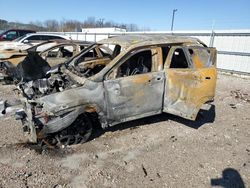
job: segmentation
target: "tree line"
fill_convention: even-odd
[[[58,21],[54,19],[46,20],[42,22],[40,21],[32,21],[27,24],[22,23],[18,22],[9,22],[6,20],[0,19],[0,30],[4,30],[13,28],[20,29],[30,29],[40,31],[62,32],[82,31],[81,30],[81,28],[90,28],[111,27],[116,27],[120,28],[125,29],[128,31],[148,31],[151,29],[149,28],[140,28],[137,24],[129,23],[131,24],[118,23],[111,21],[105,21],[105,19],[97,19],[94,17],[88,17],[87,19],[83,21],[73,20],[68,20],[64,19],[60,21]]]

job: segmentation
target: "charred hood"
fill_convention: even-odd
[[[15,76],[17,80],[22,80],[25,82],[27,82],[33,80],[41,79],[46,77],[46,73],[51,69],[50,65],[40,56],[35,52],[29,52],[25,59],[20,63],[18,65],[16,68],[16,74]]]

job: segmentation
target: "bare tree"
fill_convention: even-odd
[[[0,29],[3,30],[7,28],[8,22],[8,21],[1,19],[0,20]]]
[[[140,30],[136,24],[127,24],[126,27],[127,31],[133,32],[134,31],[139,31]]]
[[[95,17],[88,17],[87,20],[86,19],[83,23],[83,27],[87,27],[85,28],[89,27],[87,28],[92,28],[96,27],[96,21]]]
[[[81,29],[82,25],[82,23],[76,20],[68,20],[64,22],[62,28],[63,26],[63,31],[67,32],[70,31],[79,31]]]
[[[63,19],[59,22],[56,20],[51,19],[43,22],[39,21],[33,21],[28,23],[30,24],[25,24],[17,22],[9,22],[5,20],[1,19],[0,20],[0,30],[3,29],[14,28],[12,27],[19,28],[23,28],[36,30],[45,31],[50,31],[54,32],[58,31],[61,32],[80,31],[82,27],[83,28],[87,28],[108,27],[116,27],[120,28],[125,29],[128,31],[137,31],[144,30],[142,31],[149,30],[151,29],[147,27],[143,27],[143,29],[139,29],[138,25],[132,23],[130,24],[118,23],[111,21],[104,21],[105,19],[103,18],[97,19],[94,17],[88,17],[87,19],[81,22],[76,20],[69,20]]]
[[[49,31],[58,31],[59,29],[59,24],[57,20],[46,20],[45,22],[44,20],[44,25],[47,29]]]
[[[100,27],[104,27],[104,20],[105,19],[101,18],[97,21],[97,25]]]

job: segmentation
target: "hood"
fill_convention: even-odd
[[[30,52],[21,63],[18,64],[15,71],[15,77],[17,80],[21,80],[27,82],[33,80],[41,79],[46,77],[46,74],[50,69],[51,68],[49,64],[41,57],[36,53],[34,52]]]
[[[36,99],[36,102],[43,106],[43,111],[55,114],[55,113],[73,108],[81,106],[83,106],[91,104],[99,104],[100,106],[104,106],[104,96],[103,87],[102,83],[97,83],[87,79],[84,85],[69,89],[61,92],[55,93]]]
[[[2,50],[15,49],[17,45],[17,43],[12,41],[13,42],[7,41],[4,41],[0,42],[0,50]]]
[[[86,93],[86,88],[81,87],[79,88],[73,88],[65,91],[52,94],[51,95],[47,95],[36,100],[36,102],[37,102],[43,106],[43,110],[53,114],[58,112],[82,105],[87,103],[85,102],[87,102],[84,97],[84,89]]]
[[[0,60],[3,59],[7,59],[13,57],[11,56],[16,56],[27,55],[27,52],[26,51],[22,51],[15,49],[12,49],[8,50],[4,50],[0,51]]]

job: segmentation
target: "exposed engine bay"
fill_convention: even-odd
[[[23,126],[23,130],[27,135],[30,142],[39,143],[55,146],[59,144],[63,145],[74,144],[85,142],[89,139],[92,129],[92,123],[89,116],[93,118],[93,114],[89,114],[84,111],[83,107],[78,107],[59,110],[57,112],[53,113],[44,107],[44,102],[40,101],[46,96],[75,88],[85,84],[86,78],[93,76],[103,69],[108,62],[110,62],[110,58],[95,59],[87,60],[81,56],[77,59],[77,63],[64,63],[54,67],[50,67],[48,63],[38,55],[35,53],[29,53],[27,57],[17,67],[12,73],[13,78],[18,81],[17,86],[22,96],[23,96],[21,100],[23,104],[24,108],[16,112],[16,119],[22,121]]]
[[[103,65],[99,65],[93,68],[83,68],[67,67],[67,69],[65,65],[61,65],[53,69],[53,68],[45,74],[44,75],[42,79],[42,77],[38,79],[32,80],[25,82],[22,81],[18,83],[18,86],[22,91],[25,97],[29,99],[33,99],[41,97],[50,94],[63,91],[66,89],[74,88],[79,86],[84,82],[84,78],[86,78],[90,77],[94,75],[104,68],[104,66]],[[30,77],[30,74],[25,76]]]

